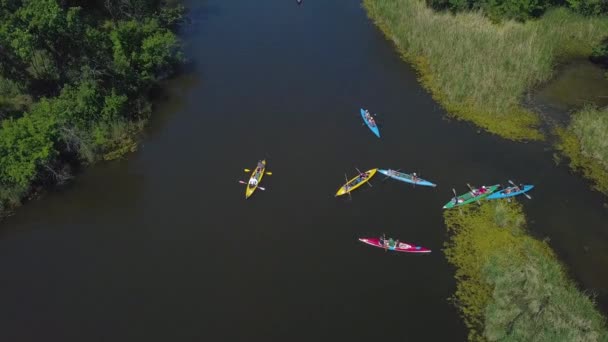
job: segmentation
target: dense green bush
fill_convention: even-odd
[[[578,13],[586,15],[604,15],[608,13],[608,1],[604,0],[566,0],[567,5],[573,10]]]
[[[547,8],[551,4],[546,0],[427,0],[427,4],[432,7],[439,10],[444,10],[448,9],[452,11],[473,10],[481,10],[493,19],[497,20],[504,19],[513,19],[521,21],[540,16]]]
[[[437,10],[463,11],[464,10],[481,10],[492,19],[496,20],[511,19],[522,21],[541,16],[550,6],[562,5],[571,9],[575,12],[585,15],[602,15],[608,13],[608,1],[604,0],[426,0],[428,5]]]
[[[0,213],[18,200],[33,183],[65,179],[65,163],[90,163],[100,159],[112,159],[136,148],[135,136],[149,115],[150,106],[147,97],[150,90],[159,80],[172,72],[183,59],[178,38],[173,31],[182,20],[183,7],[174,1],[148,0],[61,1],[57,0],[0,0],[0,120],[3,120],[0,126]]]
[[[605,41],[598,45],[594,47],[591,56],[591,60],[595,63],[601,64],[607,67],[608,67],[608,40],[605,40]]]

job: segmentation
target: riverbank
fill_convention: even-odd
[[[453,117],[471,122],[490,132],[512,140],[538,140],[544,138],[539,129],[540,118],[521,104],[523,96],[532,88],[549,80],[556,64],[572,58],[590,55],[592,50],[608,33],[608,18],[584,17],[563,8],[551,9],[540,18],[522,23],[510,21],[494,24],[480,13],[463,12],[454,14],[436,12],[426,6],[424,2],[415,0],[364,0],[364,5],[370,17],[396,46],[406,61],[412,63],[419,73],[421,82]]]
[[[558,148],[563,154],[569,158],[569,165],[574,170],[580,172],[594,183],[594,188],[608,196],[608,108],[603,109],[588,107],[574,114],[568,128],[557,128],[557,134],[559,138]]]
[[[457,210],[449,210],[444,213],[444,219],[451,237],[446,246],[445,252],[448,259],[456,268],[457,289],[453,299],[470,331],[468,340],[475,341],[513,340],[524,341],[602,341],[608,339],[608,333],[605,320],[595,307],[593,301],[576,288],[548,245],[527,235],[525,218],[521,205],[516,202],[496,201],[487,201],[480,206],[470,205]]]
[[[128,6],[116,5],[111,2],[82,4],[83,7],[70,7],[63,2],[43,1],[4,4],[0,8],[0,81],[0,218],[22,202],[48,187],[67,182],[76,169],[101,161],[115,159],[137,149],[137,137],[144,127],[151,112],[150,94],[160,81],[172,74],[183,61],[180,42],[175,33],[183,18],[183,7],[175,1],[135,4]]]

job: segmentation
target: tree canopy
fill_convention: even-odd
[[[89,163],[99,159],[115,158],[135,148],[134,137],[149,114],[148,94],[151,88],[163,77],[170,74],[183,59],[179,40],[174,31],[183,19],[183,7],[174,1],[146,0],[101,0],[93,1],[71,0],[0,0],[0,191],[0,209],[5,198],[13,197],[7,189],[25,189],[35,182],[45,181],[46,170],[53,170],[67,163]]]

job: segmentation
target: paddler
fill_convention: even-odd
[[[411,178],[414,183],[418,182],[418,178],[416,174],[417,173],[413,173]]]
[[[256,186],[258,184],[258,180],[255,178],[251,178],[249,182],[249,185],[252,187]]]

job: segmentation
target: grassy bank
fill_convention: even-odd
[[[29,1],[0,1],[0,217],[23,200],[45,187],[65,182],[71,177],[72,169],[99,161],[115,159],[137,148],[137,137],[151,112],[150,93],[160,80],[173,72],[182,59],[179,40],[174,32],[182,19],[183,8],[175,1],[134,1],[127,4],[114,1],[75,1],[43,0]]]
[[[458,210],[445,211],[444,218],[451,236],[445,251],[450,263],[456,266],[457,289],[454,300],[470,330],[469,341],[607,341],[608,335],[605,320],[595,307],[591,299],[579,291],[569,278],[548,245],[527,235],[522,207],[515,202],[489,201],[480,206],[470,205]]]
[[[601,109],[589,107],[578,112],[574,115],[568,128],[557,130],[560,141],[558,145],[558,149],[569,158],[571,169],[582,172],[585,176],[593,181],[595,189],[608,195],[608,108]]]
[[[595,45],[608,35],[608,18],[584,17],[561,7],[550,10],[540,18],[522,23],[507,21],[497,24],[493,23],[480,13],[465,12],[454,14],[432,11],[420,0],[363,0],[364,5],[370,17],[395,44],[406,60],[413,64],[419,72],[422,83],[453,117],[473,122],[488,131],[513,140],[543,139],[538,129],[539,118],[520,104],[527,90],[549,79],[557,62],[577,56],[588,56]]]

